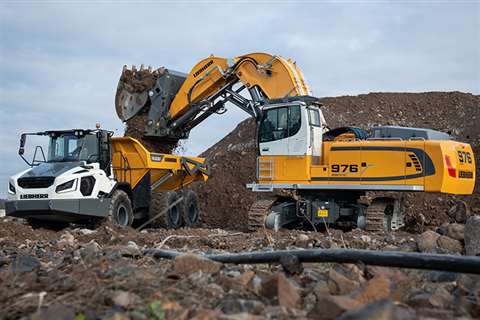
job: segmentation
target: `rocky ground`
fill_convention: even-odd
[[[275,264],[247,265],[222,264],[202,258],[194,253],[231,252],[299,248],[345,248],[480,255],[480,217],[470,217],[466,224],[445,224],[436,229],[417,234],[403,232],[373,234],[358,230],[347,232],[331,229],[324,232],[283,231],[276,233],[266,230],[254,233],[201,228],[176,230],[150,229],[139,231],[104,224],[96,230],[72,228],[56,231],[32,228],[20,220],[0,218],[0,319],[259,319],[336,319],[448,319],[458,317],[466,319],[480,317],[480,276],[453,273],[367,266],[360,264],[312,263],[283,267]],[[145,248],[173,249],[190,254],[174,260],[157,259],[142,253]]]

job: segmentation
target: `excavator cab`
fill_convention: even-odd
[[[258,128],[258,137],[259,151],[260,155],[271,156],[303,156],[307,155],[317,157],[321,156],[321,142],[323,130],[326,126],[320,106],[314,99],[308,97],[295,97],[287,99],[277,100],[270,100],[263,106],[262,111],[263,115]]]

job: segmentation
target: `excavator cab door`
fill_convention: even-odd
[[[321,111],[318,107],[311,106],[306,109],[308,114],[309,133],[310,139],[308,149],[309,147],[307,154],[312,156],[312,165],[318,165],[320,164],[322,145],[322,136],[323,130],[322,125],[323,125],[322,121],[323,117]]]
[[[264,110],[264,115],[259,127],[258,136],[260,155],[267,156],[288,155],[288,112],[289,114],[288,106],[282,106]]]

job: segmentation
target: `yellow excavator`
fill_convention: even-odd
[[[475,182],[475,169],[474,156],[470,145],[452,140],[448,134],[428,129],[390,126],[384,126],[362,129],[348,126],[332,129],[328,127],[322,113],[322,105],[312,96],[302,73],[293,60],[264,53],[252,53],[229,59],[211,56],[200,61],[186,74],[164,68],[159,69],[124,67],[118,86],[116,98],[116,108],[119,118],[128,123],[142,124],[141,135],[156,141],[173,144],[188,137],[191,130],[211,115],[225,112],[225,103],[230,102],[256,118],[258,148],[257,181],[246,186],[254,192],[282,191],[280,196],[267,197],[253,204],[249,212],[249,229],[254,230],[265,226],[273,229],[337,224],[363,228],[374,231],[395,230],[403,226],[403,210],[397,191],[436,192],[455,194],[472,194]],[[376,198],[365,198],[366,191],[382,191]]]

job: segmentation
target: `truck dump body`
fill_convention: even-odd
[[[143,178],[148,174],[150,175],[150,184],[152,192],[159,192],[167,190],[171,190],[175,191],[190,184],[195,181],[206,181],[208,178],[208,168],[205,159],[197,157],[188,157],[169,154],[151,153],[138,141],[130,137],[114,137],[112,140],[112,167],[116,180],[121,183],[127,182],[131,185],[132,189],[136,188]]]

